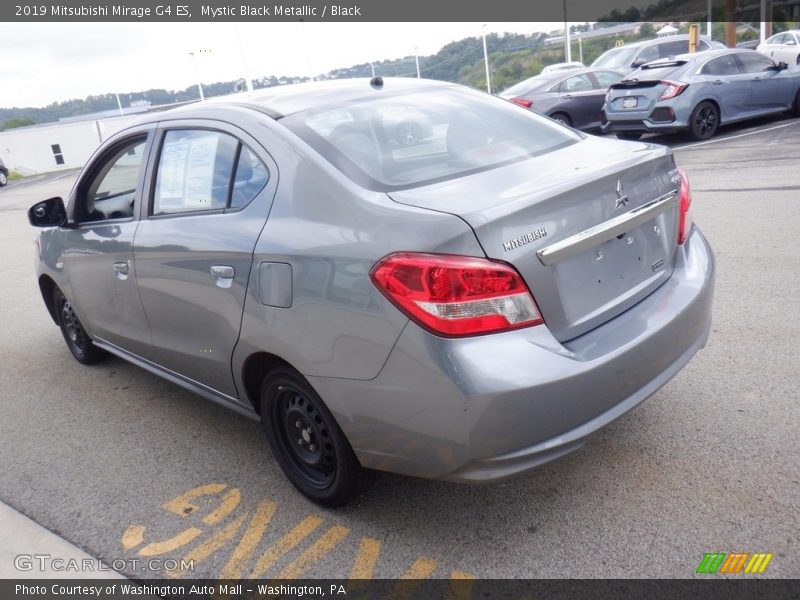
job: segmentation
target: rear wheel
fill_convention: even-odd
[[[620,132],[616,133],[616,137],[622,140],[635,141],[641,138],[643,134],[639,132]]]
[[[266,377],[261,390],[261,407],[262,423],[274,456],[290,481],[302,494],[320,505],[331,507],[342,506],[362,493],[371,481],[374,473],[361,467],[350,445],[332,415],[314,390],[300,374],[289,368],[280,368],[273,371]]]
[[[563,113],[555,113],[549,117],[562,125],[569,127],[572,127],[572,123],[570,117]]]
[[[79,362],[86,365],[97,363],[107,357],[107,353],[95,345],[82,326],[70,302],[59,289],[55,287],[54,294],[54,305],[60,329],[67,345],[74,358]]]
[[[793,115],[798,116],[800,116],[800,90],[798,90],[797,94],[794,100],[794,102],[792,106],[792,111]]]
[[[689,122],[689,133],[692,138],[696,140],[706,140],[714,136],[719,126],[719,112],[716,106],[712,102],[704,101],[697,105],[692,112]]]

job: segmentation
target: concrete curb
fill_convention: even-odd
[[[0,546],[0,579],[126,579],[123,575],[103,565],[103,563],[4,503],[0,502],[0,538],[3,542]]]

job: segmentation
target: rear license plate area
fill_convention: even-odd
[[[638,103],[638,101],[636,97],[627,97],[623,99],[622,103],[622,107],[625,108],[636,108]]]

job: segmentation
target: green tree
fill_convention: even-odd
[[[4,121],[0,129],[6,130],[15,128],[28,126],[37,124],[34,120],[29,118],[9,118]]]

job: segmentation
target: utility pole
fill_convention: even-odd
[[[192,58],[192,60],[194,67],[196,76],[198,80],[198,87],[200,99],[201,101],[205,101],[203,89],[198,67],[197,68],[196,56],[195,52],[189,52],[189,54]]]
[[[567,20],[567,9],[566,4],[567,0],[563,0],[564,24],[565,51],[565,62],[572,62],[570,33],[569,28],[569,24]]]
[[[707,7],[707,36],[710,40],[712,37],[712,24],[713,0],[708,0]]]
[[[417,77],[418,79],[421,78],[420,68],[419,64],[418,53],[418,47],[415,47],[415,61],[416,65]]]

